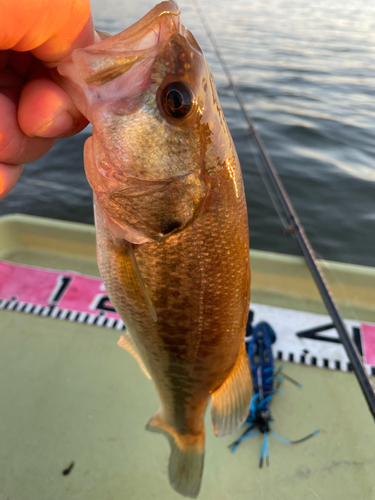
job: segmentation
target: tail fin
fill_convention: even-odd
[[[158,411],[148,423],[146,427],[147,430],[164,434],[168,439],[170,443],[171,449],[169,464],[169,480],[172,487],[180,494],[187,497],[196,498],[200,489],[203,470],[204,456],[204,438],[205,440],[204,429],[199,435],[185,434],[180,434],[163,420]]]

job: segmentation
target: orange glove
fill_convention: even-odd
[[[67,137],[75,134],[84,128],[88,122],[76,108],[68,95],[54,83],[50,76],[47,67],[52,68],[76,48],[93,44],[95,39],[89,0],[39,0],[35,3],[28,0],[2,0],[0,6],[0,200],[12,189],[22,172],[24,163],[31,162],[44,155],[53,145],[58,137]]]

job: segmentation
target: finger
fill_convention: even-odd
[[[55,143],[55,139],[37,137],[31,138],[25,135],[18,125],[17,114],[17,100],[1,93],[0,94],[0,108],[1,112],[0,129],[0,162],[4,163],[17,164],[25,163],[33,161],[45,154]]]
[[[0,50],[13,49],[20,52],[31,51],[39,59],[45,62],[53,62],[60,61],[71,53],[74,48],[87,46],[94,42],[94,32],[90,9],[90,0],[39,0],[35,3],[28,0],[2,0],[1,5],[0,28]]]
[[[21,130],[27,135],[32,137],[36,136],[45,138],[62,137],[66,137],[74,134],[86,127],[88,122],[77,109],[68,95],[56,84],[52,81],[46,78],[38,78],[26,83],[21,92],[18,111],[18,119]]]
[[[0,200],[8,194],[15,185],[23,170],[23,165],[11,165],[3,163],[0,163]]]

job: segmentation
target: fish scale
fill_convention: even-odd
[[[160,399],[161,407],[149,421],[146,429],[164,434],[170,442],[169,480],[174,489],[185,496],[196,497],[200,489],[203,467],[205,433],[204,416],[210,399],[213,428],[217,437],[230,433],[244,421],[249,410],[252,388],[244,341],[250,294],[249,242],[246,203],[239,161],[219,103],[212,75],[202,52],[193,36],[181,23],[178,8],[172,0],[158,5],[132,28],[85,49],[79,49],[59,67],[62,83],[80,109],[93,124],[93,135],[85,145],[85,168],[94,196],[99,268],[112,303],[128,329],[118,342],[136,358],[144,372],[151,377]],[[108,57],[96,61],[97,55],[106,53]]]

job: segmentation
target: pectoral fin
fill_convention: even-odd
[[[133,268],[135,272],[145,300],[148,307],[151,315],[154,321],[156,322],[157,320],[157,314],[150,299],[143,281],[141,273],[135,256],[134,253],[133,245],[129,243],[128,248],[128,249]]]
[[[179,494],[193,498],[196,498],[200,489],[203,469],[204,457],[204,429],[198,435],[186,434],[181,434],[165,422],[161,416],[159,411],[151,418],[145,429],[155,432],[159,432],[163,434],[168,438],[171,449],[169,464],[169,479],[171,485]]]
[[[150,380],[152,378],[151,377],[140,356],[139,355],[137,350],[129,333],[127,331],[125,334],[121,336],[118,342],[118,345],[123,348],[127,350],[137,361],[140,367],[145,374]]]
[[[249,411],[252,394],[252,382],[245,345],[244,344],[236,363],[233,369],[226,380],[216,391],[212,393],[211,411],[211,415],[215,436],[223,436],[232,433],[235,429],[243,423],[247,416]]]

